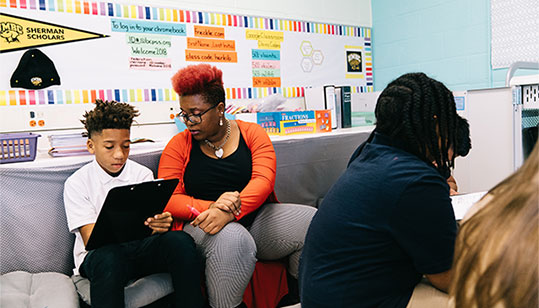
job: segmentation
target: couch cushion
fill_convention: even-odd
[[[173,292],[173,288],[170,274],[166,273],[157,273],[141,278],[130,283],[125,288],[125,308],[136,308],[145,306]],[[88,279],[78,275],[72,276],[72,280],[76,287],[78,293],[85,303],[91,305],[90,294],[90,282]]]
[[[15,271],[0,276],[0,307],[40,308],[46,307],[53,308],[70,308],[79,307],[79,301],[75,287],[70,278],[64,274],[51,272],[33,274],[21,271]]]

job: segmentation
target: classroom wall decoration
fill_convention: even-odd
[[[306,87],[328,84],[351,84],[353,92],[373,92],[371,28],[302,21],[185,10],[178,8],[155,7],[94,1],[64,0],[0,0],[0,61],[2,68],[0,75],[0,107],[27,105],[89,103],[97,98],[131,102],[155,102],[178,100],[170,84],[170,77],[179,69],[192,63],[209,63],[223,70],[227,99],[261,98],[274,93],[281,93],[287,97],[302,97]],[[18,87],[11,82],[11,76],[16,69],[24,53],[31,49],[37,50],[53,61],[59,79],[40,88]]]
[[[362,78],[363,74],[363,67],[362,63],[363,61],[362,50],[362,46],[345,46],[346,50],[346,59],[347,75],[346,73],[347,78]]]
[[[15,88],[34,89],[43,89],[55,85],[61,85],[60,78],[54,65],[53,61],[38,49],[30,49],[24,53],[19,63],[10,80],[11,87]]]
[[[15,51],[32,47],[45,46],[72,42],[76,41],[107,37],[106,35],[86,31],[31,19],[7,14],[2,14],[1,29],[1,35],[5,40],[1,46],[0,52],[6,52]]]

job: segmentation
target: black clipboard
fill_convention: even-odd
[[[158,180],[123,186],[119,186],[111,189],[108,193],[85,249],[88,251],[107,245],[120,243],[142,239],[152,234],[152,229],[145,225],[144,222],[147,218],[163,212],[179,181],[178,179],[169,179],[167,180]]]

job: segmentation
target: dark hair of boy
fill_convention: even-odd
[[[96,99],[95,108],[90,111],[85,112],[84,117],[81,121],[88,133],[88,138],[91,138],[92,133],[99,133],[105,129],[130,129],[134,118],[140,114],[138,112],[134,107],[127,103],[120,103],[115,101],[111,101]]]
[[[457,144],[456,136],[457,118],[456,109],[453,94],[442,83],[430,78],[423,73],[408,73],[391,82],[379,96],[375,110],[376,122],[376,131],[390,137],[394,141],[398,143],[401,148],[417,156],[426,162],[430,163],[434,161],[440,174],[448,176],[454,164],[454,157],[448,157],[448,150]]]

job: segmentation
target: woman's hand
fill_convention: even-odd
[[[196,219],[191,222],[191,225],[197,226],[205,232],[211,235],[218,233],[224,226],[235,219],[233,214],[222,210],[218,208],[211,208],[198,215]]]
[[[154,217],[150,217],[143,223],[148,226],[153,230],[152,234],[158,233],[162,233],[167,232],[170,228],[172,224],[173,220],[171,213],[167,212],[163,212],[165,213],[155,215]]]
[[[226,192],[221,195],[218,200],[211,204],[209,208],[217,208],[223,211],[236,215],[240,215],[241,211],[241,204],[240,193],[236,191],[232,192]]]

